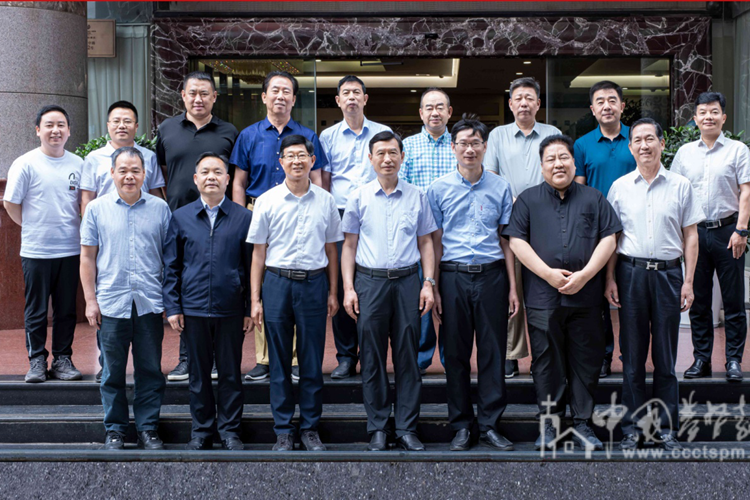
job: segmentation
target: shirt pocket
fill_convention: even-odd
[[[417,217],[417,213],[414,211],[405,211],[401,216],[398,227],[399,231],[403,233],[407,236],[413,235],[416,233]]]
[[[595,213],[583,213],[577,218],[576,227],[576,233],[578,237],[585,238],[595,238],[597,234],[595,222]]]
[[[485,205],[480,207],[479,214],[481,222],[487,227],[491,229],[497,229],[499,220],[499,214],[497,210],[494,206],[490,205]]]

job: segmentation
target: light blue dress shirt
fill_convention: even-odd
[[[226,197],[223,197],[220,203],[211,209],[201,196],[201,203],[209,218],[211,230],[212,228],[213,230],[220,206],[224,203]]]
[[[376,175],[369,159],[369,141],[377,134],[383,131],[391,131],[390,127],[369,120],[364,117],[363,128],[359,135],[355,134],[344,120],[324,130],[320,136],[320,143],[329,163],[322,168],[326,171],[331,173],[331,183],[330,192],[334,196],[338,208],[343,210],[350,194],[357,188],[375,179]]]
[[[456,160],[451,148],[451,133],[447,130],[436,140],[423,126],[421,132],[403,140],[405,157],[399,174],[400,178],[426,192],[429,187],[435,180],[456,169]]]
[[[102,315],[114,318],[130,318],[133,301],[139,316],[150,313],[160,314],[164,311],[162,299],[162,284],[163,274],[162,251],[171,215],[166,201],[146,193],[141,193],[141,198],[131,207],[115,192],[97,198],[88,205],[81,226],[81,246],[98,246],[96,292],[97,301]]]
[[[435,232],[437,228],[426,193],[400,179],[392,194],[386,195],[377,178],[356,190],[349,198],[342,221],[343,233],[359,234],[359,238],[355,263],[365,267],[379,269],[393,269],[411,266],[421,259],[416,238]]]
[[[510,186],[506,180],[484,170],[478,182],[472,185],[456,170],[435,181],[429,189],[427,194],[437,226],[442,229],[443,261],[452,261],[467,264],[485,264],[505,258],[500,245],[499,227],[509,223],[513,202]]]

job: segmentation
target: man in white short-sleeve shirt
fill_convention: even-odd
[[[97,197],[116,191],[110,172],[112,164],[112,155],[118,149],[124,147],[134,147],[143,155],[146,172],[142,191],[164,199],[161,188],[165,186],[164,177],[157,163],[156,156],[154,152],[135,143],[135,138],[138,126],[138,111],[132,103],[125,101],[117,101],[110,106],[108,110],[107,129],[110,139],[103,147],[93,151],[86,156],[82,170],[80,186],[81,192],[81,212],[84,213],[88,203]]]
[[[12,220],[22,226],[21,255],[25,286],[25,304],[24,319],[30,368],[25,378],[25,382],[44,382],[48,376],[64,380],[81,380],[81,374],[72,363],[72,345],[76,323],[76,299],[79,277],[80,236],[79,186],[81,174],[82,159],[63,149],[70,135],[68,114],[61,106],[49,105],[40,109],[36,119],[36,130],[41,146],[17,158],[9,169],[4,201],[4,206]],[[52,331],[52,352],[54,359],[48,373],[46,351],[48,304],[51,296],[54,311]]]

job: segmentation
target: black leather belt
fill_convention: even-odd
[[[698,227],[709,229],[713,229],[728,225],[736,222],[738,218],[738,213],[733,214],[720,220],[707,220],[703,222],[698,223]]]
[[[672,260],[654,260],[638,258],[634,258],[620,254],[618,257],[621,261],[632,264],[634,266],[644,268],[648,270],[663,270],[678,267],[681,265],[681,258],[677,258]]]
[[[477,274],[500,267],[505,266],[505,260],[501,259],[490,263],[482,264],[463,264],[451,261],[440,262],[439,269],[444,272],[460,272],[464,273]]]
[[[419,266],[416,264],[407,267],[392,269],[378,269],[368,268],[357,264],[356,267],[357,272],[369,275],[371,277],[378,277],[382,278],[395,279],[408,276],[418,272]]]
[[[271,272],[280,276],[290,279],[300,281],[313,277],[322,273],[326,270],[323,268],[309,271],[303,270],[283,269],[274,267],[267,267],[266,269]]]

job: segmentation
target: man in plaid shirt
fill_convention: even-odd
[[[426,192],[433,181],[456,169],[456,161],[451,149],[451,135],[447,128],[447,124],[452,114],[450,99],[446,92],[436,87],[426,88],[421,97],[419,113],[424,125],[421,132],[403,140],[405,158],[398,177]],[[437,341],[432,316],[428,314],[422,317],[418,359],[420,370],[423,375],[431,364]],[[442,345],[440,351],[441,364],[443,361]]]

